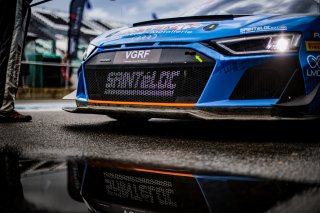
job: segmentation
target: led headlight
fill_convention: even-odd
[[[255,36],[250,36],[233,38],[210,41],[216,43],[220,47],[232,54],[237,55],[253,54],[270,53],[281,53],[298,52],[300,46],[301,34],[295,33],[282,33],[280,34],[263,35]]]
[[[86,50],[83,55],[83,60],[86,60],[93,52],[96,48],[97,47],[91,44],[89,44]]]

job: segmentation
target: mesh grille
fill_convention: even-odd
[[[246,71],[246,72],[237,85],[235,89],[230,98],[232,100],[260,99],[276,99],[280,97],[284,90],[291,77],[298,66],[298,61],[295,58],[291,59],[285,59],[269,61],[267,64],[256,66]]]
[[[86,66],[85,74],[89,98],[93,100],[121,101],[130,102],[144,102],[167,103],[195,103],[199,98],[206,84],[213,69],[213,64],[203,66],[198,64],[190,65],[174,65],[170,64],[166,65],[153,65],[133,66],[93,66]]]
[[[268,70],[249,70],[245,75],[238,85],[237,85],[236,89],[233,94],[232,93],[231,99],[260,99],[277,98],[281,95],[281,91],[285,88],[279,88],[279,85],[281,85],[281,81],[280,77],[277,72],[272,75],[268,74],[271,72]]]

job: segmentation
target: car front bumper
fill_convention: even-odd
[[[237,107],[215,108],[177,108],[169,107],[165,108],[161,107],[125,106],[114,106],[100,105],[82,104],[81,106],[70,108],[64,108],[63,110],[71,113],[90,114],[96,114],[107,115],[111,117],[124,116],[128,116],[152,118],[182,119],[195,120],[268,120],[311,120],[320,119],[320,116],[312,116],[296,112],[298,111],[289,111],[274,107]]]

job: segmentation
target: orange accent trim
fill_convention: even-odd
[[[161,103],[143,102],[127,102],[109,101],[91,100],[89,100],[89,103],[100,104],[104,104],[121,105],[133,105],[150,106],[155,106],[172,107],[193,107],[196,105],[193,103]]]
[[[168,175],[174,176],[187,177],[193,177],[192,174],[179,173],[173,172],[168,172],[162,171],[152,170],[144,169],[134,168],[133,170],[135,171],[144,172],[157,174]]]

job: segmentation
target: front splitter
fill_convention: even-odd
[[[189,108],[169,108],[147,107],[116,106],[101,106],[90,105],[86,106],[74,107],[69,107],[63,108],[64,111],[72,113],[93,114],[99,114],[112,116],[127,116],[157,118],[179,119],[202,120],[313,120],[320,119],[319,116],[296,116],[285,117],[280,115],[275,112],[274,108],[270,107],[258,108],[259,107],[239,108],[205,108],[201,109]]]

